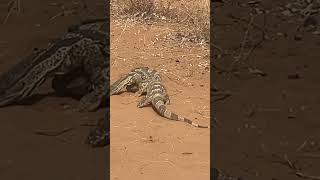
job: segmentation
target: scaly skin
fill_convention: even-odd
[[[146,96],[138,103],[137,107],[141,108],[151,103],[154,108],[159,115],[168,119],[178,121],[182,121],[187,123],[195,127],[202,128],[211,128],[208,126],[203,126],[196,123],[189,119],[176,114],[168,110],[166,107],[170,102],[169,97],[166,91],[166,88],[162,85],[160,81],[154,78],[150,78],[140,83],[139,92],[138,90],[137,94],[142,94],[146,92]]]
[[[110,119],[109,115],[109,111],[107,111],[103,119],[100,119],[98,126],[89,133],[86,143],[92,146],[93,147],[103,147],[109,145],[110,145],[110,126],[109,119]]]
[[[105,18],[87,21],[69,28],[67,33],[61,38],[50,44],[46,49],[42,49],[33,53],[29,56],[25,58],[8,71],[0,76],[0,107],[2,107],[18,103],[31,96],[33,92],[49,78],[53,78],[53,88],[59,92],[65,90],[69,90],[74,93],[78,87],[82,87],[81,93],[82,97],[79,104],[75,109],[78,111],[94,111],[99,108],[103,101],[109,101],[109,25]],[[103,142],[91,142],[95,144],[103,144],[107,141],[110,131],[106,129],[108,122],[108,118],[104,118],[104,123],[96,129],[89,135],[88,139],[93,139],[92,137],[98,134],[102,138],[96,138]],[[85,81],[78,81],[79,77],[74,74],[81,74]]]
[[[82,111],[94,111],[100,106],[101,102],[108,94],[109,71],[108,64],[108,45],[107,41],[108,37],[108,32],[103,31],[106,23],[99,21],[92,24],[85,24],[77,27],[73,27],[62,39],[57,40],[46,49],[32,55],[32,56],[25,59],[0,77],[1,80],[0,85],[0,106],[5,106],[19,102],[31,95],[34,91],[37,88],[50,77],[65,75],[75,70],[80,69],[88,76],[92,89],[93,90],[81,98],[80,103],[77,110]]]
[[[141,108],[151,103],[158,113],[162,116],[169,119],[179,121],[183,121],[188,123],[196,127],[203,128],[209,128],[211,127],[199,125],[186,118],[177,115],[167,110],[165,105],[168,105],[170,102],[169,96],[167,95],[166,88],[160,83],[161,79],[159,74],[155,70],[144,67],[134,69],[125,76],[119,79],[111,85],[111,90],[110,95],[113,95],[119,92],[122,88],[126,86],[128,91],[132,92],[136,92],[135,95],[140,96],[146,92],[146,96],[139,102],[137,106]],[[238,178],[224,174],[215,168],[214,168],[212,173],[213,173],[214,180],[243,180],[240,178]],[[94,137],[90,140],[95,141],[100,138],[95,138],[96,136],[91,136]],[[97,136],[98,137],[102,136]]]
[[[146,67],[140,67],[132,69],[127,75],[126,75],[120,78],[115,82],[111,85],[110,90],[110,96],[119,93],[125,86],[127,90],[127,91],[134,92],[136,92],[140,83],[145,80],[152,77],[160,81],[161,81],[161,77],[159,73],[153,69]]]

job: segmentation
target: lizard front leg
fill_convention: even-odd
[[[104,119],[103,117],[102,122],[99,123],[97,127],[92,130],[87,137],[86,143],[94,147],[102,147],[110,144],[110,126],[109,119],[110,119],[108,111],[105,114]]]
[[[139,100],[139,103],[137,105],[138,108],[141,108],[151,103],[152,99],[152,96],[145,96],[145,98],[144,96],[140,102]]]
[[[80,99],[80,103],[77,108],[76,110],[79,111],[96,111],[100,106],[105,99],[106,101],[109,95],[108,75],[108,74],[107,70],[102,70],[99,76],[99,79],[93,80],[93,91],[84,96]]]
[[[109,65],[108,67],[109,62],[108,57],[103,53],[101,44],[93,43],[88,43],[81,46],[81,50],[78,49],[73,55],[73,59],[78,60],[74,63],[78,63],[80,69],[82,69],[82,73],[88,77],[90,87],[90,91],[80,99],[79,105],[72,110],[77,112],[90,111],[96,111],[102,104],[102,102],[106,101],[109,95]]]

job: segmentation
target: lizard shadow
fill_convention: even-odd
[[[50,97],[51,95],[52,97],[54,93],[47,93],[45,94],[37,94],[31,95],[31,96],[24,99],[19,102],[17,102],[13,104],[12,103],[12,107],[14,105],[32,105],[38,102],[39,102],[49,96]]]
[[[60,98],[64,97],[65,98],[69,98],[74,99],[79,101],[83,96],[83,94],[77,94],[69,93],[61,94],[54,92],[50,92],[48,93],[40,94],[36,94],[32,95],[29,97],[13,104],[12,104],[8,106],[21,105],[33,105],[38,103],[44,99],[49,97]],[[109,101],[107,100],[102,102],[101,107],[105,107],[107,106]]]
[[[41,101],[46,98],[51,97],[66,97],[64,96],[59,95],[54,92],[48,92],[50,93],[41,94],[37,94],[31,95],[31,96],[24,99],[19,102],[17,102],[11,105],[32,105],[37,103]],[[75,96],[71,97],[71,98],[79,100],[80,98],[78,96]]]

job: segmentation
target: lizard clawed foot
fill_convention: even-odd
[[[104,94],[100,94],[100,91],[95,91],[86,95],[80,99],[80,102],[77,108],[80,112],[93,112],[97,110],[100,106],[101,105],[103,100],[102,100],[105,95]]]
[[[133,95],[136,97],[140,97],[142,94],[142,92],[138,91]]]
[[[142,108],[143,107],[140,102],[137,104],[138,109],[139,108]]]
[[[110,133],[107,131],[102,127],[98,127],[94,129],[89,133],[89,134],[86,140],[86,144],[88,144],[92,146],[93,147],[102,147],[110,144]]]

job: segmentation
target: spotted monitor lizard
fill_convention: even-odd
[[[111,92],[109,93],[108,83],[109,81],[109,37],[107,29],[108,24],[104,19],[85,21],[79,25],[73,26],[69,29],[65,36],[51,44],[48,48],[37,51],[24,59],[7,72],[0,76],[0,107],[10,105],[21,101],[31,96],[35,89],[39,87],[49,78],[53,78],[52,85],[53,89],[60,94],[69,91],[72,93],[81,91],[83,96],[77,108],[80,111],[95,111],[101,104],[103,100],[109,101],[109,96],[117,93],[126,85],[127,90],[135,92],[138,96],[145,92],[148,94],[139,104],[139,108],[151,102],[162,116],[175,120],[182,120],[195,126],[199,127],[203,127],[192,122],[192,121],[169,112],[165,107],[170,101],[163,86],[159,83],[161,79],[159,74],[155,71],[146,67],[142,68],[137,68],[127,75],[115,82],[111,87]],[[109,127],[109,115],[107,111],[97,128],[90,132],[88,137],[87,142],[93,146],[105,146],[110,144]],[[222,174],[216,169],[217,180],[237,180]]]
[[[94,111],[98,109],[104,101],[109,102],[109,24],[106,18],[88,20],[76,25],[70,27],[63,37],[56,40],[50,44],[47,48],[38,50],[34,52],[30,55],[23,59],[9,70],[0,76],[0,107],[6,106],[21,102],[32,95],[34,91],[42,85],[48,78],[53,78],[52,85],[56,91],[61,92],[72,89],[68,89],[68,85],[73,84],[78,84],[84,90],[79,105],[73,109],[80,111]],[[109,133],[108,128],[108,110],[103,123],[88,136],[88,142],[94,145],[106,145]],[[79,73],[86,81],[79,83],[75,83],[79,78]],[[75,85],[74,90],[79,89]]]
[[[152,104],[152,105],[155,110],[159,115],[168,119],[178,121],[182,121],[187,123],[195,127],[202,128],[209,128],[211,127],[207,126],[200,125],[187,118],[183,117],[172,112],[167,109],[166,106],[170,104],[169,96],[168,95],[166,89],[159,79],[154,78],[150,78],[145,80],[143,80],[139,85],[139,90],[135,94],[139,96],[145,93],[146,93],[146,96],[138,103],[137,107],[141,108],[146,106],[147,105]]]
[[[162,116],[169,119],[179,121],[183,121],[188,123],[196,127],[203,128],[209,128],[208,126],[204,126],[197,124],[192,121],[188,119],[171,112],[164,106],[170,104],[170,99],[166,91],[166,89],[161,83],[161,77],[159,73],[155,70],[147,67],[139,67],[132,70],[126,75],[120,78],[110,86],[110,95],[113,95],[119,92],[122,88],[126,86],[127,90],[131,92],[135,92],[135,96],[140,96],[146,92],[146,96],[137,106],[141,108],[147,105],[151,102],[151,103],[155,108],[158,113]]]
[[[170,102],[168,94],[167,96],[166,88],[160,83],[161,79],[160,75],[156,70],[146,67],[139,67],[132,70],[126,75],[120,78],[110,86],[110,95],[117,94],[122,88],[126,87],[128,92],[135,92],[135,96],[140,96],[145,93],[147,95],[138,103],[137,107],[143,107],[148,104],[151,103],[159,114],[162,116],[172,120],[183,121],[188,123],[194,126],[204,128],[210,128],[206,126],[199,125],[186,118],[181,117],[173,113],[166,109],[165,105],[168,105]],[[240,178],[231,176],[226,174],[222,172],[216,168],[213,168],[212,175],[213,173],[214,180],[243,180]]]
[[[166,108],[166,104],[167,105],[170,103],[168,93],[167,95],[166,88],[162,84],[159,79],[158,79],[151,77],[147,79],[140,82],[137,86],[138,86],[138,90],[136,93],[138,96],[143,94],[146,93],[146,96],[142,98],[142,99],[137,105],[137,107],[141,108],[151,103],[156,112],[157,112],[162,116],[168,119],[178,121],[182,121],[199,128],[210,128],[210,126],[206,126],[200,125],[196,123],[191,120],[173,113]],[[216,168],[213,168],[213,174],[214,180],[242,180],[242,178],[236,177],[229,175],[226,174]]]

